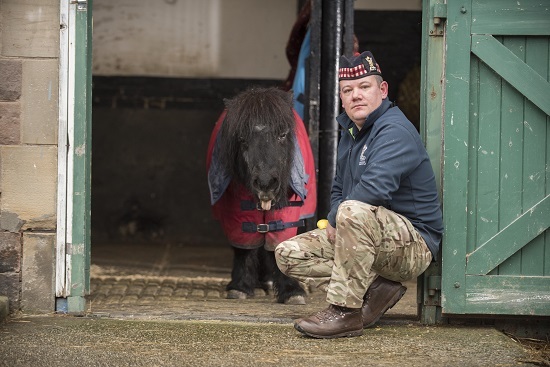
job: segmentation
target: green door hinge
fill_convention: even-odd
[[[440,306],[441,304],[440,300],[441,296],[440,292],[441,290],[441,275],[431,275],[427,277],[427,285],[426,289],[427,293],[424,301],[424,305],[436,306]]]
[[[87,10],[87,0],[71,0],[70,3],[73,4],[77,4],[77,10],[79,11],[83,11]]]
[[[429,33],[430,36],[443,36],[444,32],[444,24],[447,17],[447,4],[434,4],[431,8],[431,19],[434,21],[430,24]]]

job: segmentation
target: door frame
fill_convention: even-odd
[[[91,171],[91,73],[92,39],[92,0],[79,0],[71,2],[60,0],[59,91],[58,168],[56,250],[55,290],[57,311],[78,314],[83,314],[87,310],[86,300],[90,287],[90,269]]]

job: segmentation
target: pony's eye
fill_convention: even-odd
[[[247,141],[246,141],[243,136],[239,137],[239,143],[243,149],[247,149],[248,145]]]
[[[288,132],[283,132],[285,133],[280,134],[278,138],[279,141],[284,141],[282,140],[286,139]]]

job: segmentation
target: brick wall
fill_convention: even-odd
[[[55,303],[54,289],[57,169],[58,86],[59,22],[59,0],[1,0],[0,5],[0,94],[0,295],[8,295],[11,313],[21,310],[40,313],[53,311]]]

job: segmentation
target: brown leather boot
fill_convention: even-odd
[[[400,283],[378,276],[368,289],[365,295],[362,310],[363,328],[374,326],[386,311],[394,306],[402,297],[408,289]]]
[[[361,313],[361,309],[354,309],[342,307],[334,305],[330,305],[327,309],[318,312],[312,316],[296,320],[294,325],[295,329],[305,335],[316,338],[333,338],[357,336],[362,335],[363,331]]]

